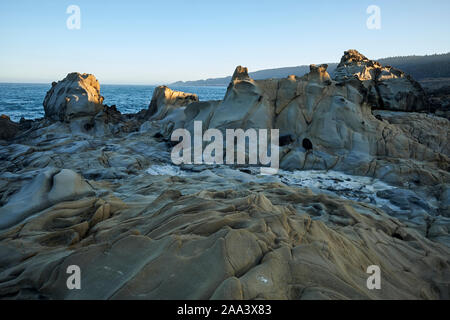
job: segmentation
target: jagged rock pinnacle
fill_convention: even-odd
[[[248,74],[248,68],[240,66],[237,66],[232,77],[232,80],[241,80],[250,79],[249,75]]]

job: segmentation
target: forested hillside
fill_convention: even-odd
[[[445,54],[424,56],[416,56],[394,57],[377,60],[384,65],[390,65],[399,69],[409,74],[418,81],[429,78],[446,78],[450,77],[450,53]]]
[[[409,74],[418,81],[430,78],[450,78],[450,53],[440,54],[424,56],[411,56],[393,57],[378,59],[381,64],[395,67]],[[309,71],[309,66],[303,65],[303,66],[279,68],[256,71],[249,74],[254,80],[273,78],[282,78],[291,75],[302,76]],[[230,75],[227,77],[194,81],[178,82],[171,85],[184,86],[227,86],[231,79]],[[328,71],[332,77],[338,64],[336,63],[329,63]]]

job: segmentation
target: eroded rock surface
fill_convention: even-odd
[[[93,189],[76,173],[67,169],[58,170],[53,168],[49,168],[41,173],[31,181],[31,183],[26,185],[18,192],[14,194],[4,206],[0,208],[0,230],[10,227],[17,223],[51,205],[66,200],[70,200],[74,198],[80,198],[94,193]]]
[[[430,108],[426,95],[420,84],[408,75],[401,71],[390,66],[383,66],[379,63],[369,59],[355,50],[347,50],[344,54],[335,72],[335,80],[340,81],[351,81],[356,79],[360,81],[367,90],[370,102],[373,108],[395,111],[416,111],[429,110]]]
[[[241,184],[235,191],[222,179],[224,190],[213,191],[202,181],[215,179],[196,176],[188,178],[140,175],[130,179],[129,183],[113,187],[117,197],[125,198],[124,202],[111,196],[93,197],[59,203],[39,214],[36,218],[11,229],[0,236],[0,248],[2,260],[0,278],[0,296],[14,298],[97,299],[378,299],[431,299],[448,298],[449,272],[449,248],[421,236],[419,232],[372,206],[313,193],[307,189],[292,188],[280,183]],[[83,290],[66,290],[67,266],[76,264],[83,270]],[[368,290],[366,286],[367,275],[366,270],[369,265],[380,265],[384,276],[382,290]],[[193,194],[186,190],[186,185],[194,185],[196,190]],[[133,199],[126,200],[131,190],[137,192]],[[92,183],[99,189],[104,182]]]
[[[422,110],[408,107],[396,107],[386,111],[380,110],[380,105],[373,105],[373,101],[378,101],[372,95],[376,82],[394,92],[397,87],[415,97],[411,102],[414,106],[421,106],[417,101],[422,99],[422,91],[419,85],[400,71],[392,70],[366,58],[355,51],[348,51],[343,57],[337,81],[331,80],[324,65],[318,66],[312,65],[310,73],[302,77],[289,77],[285,79],[252,80],[241,65],[237,68],[223,101],[189,103],[184,110],[170,111],[163,120],[164,128],[161,132],[167,139],[175,128],[187,128],[193,135],[194,121],[202,121],[204,130],[211,128],[218,129],[225,133],[225,129],[279,129],[282,143],[280,157],[282,170],[337,170],[352,174],[376,177],[397,185],[407,185],[413,182],[426,185],[450,183],[448,146],[449,120],[435,116],[410,112],[396,112],[391,110]],[[402,100],[395,103],[406,102]]]
[[[382,67],[353,52],[346,52],[342,73],[349,78],[330,79],[326,65],[311,66],[311,73],[299,78],[252,80],[243,66],[237,68],[223,101],[200,102],[196,96],[162,87],[156,90],[149,109],[135,115],[122,115],[113,107],[93,108],[88,102],[77,113],[55,108],[47,118],[29,123],[8,141],[0,141],[0,298],[5,299],[450,299],[450,253],[449,120],[428,114],[375,109],[369,88],[375,81],[391,87],[391,78],[398,81],[392,88],[409,85],[401,73],[386,69],[386,78],[374,77]],[[274,176],[260,176],[257,168],[219,165],[194,165],[172,166],[170,158],[172,145],[168,139],[175,128],[193,129],[193,122],[202,120],[204,128],[281,129],[281,170]],[[78,265],[82,271],[82,290],[67,290],[67,269],[69,265]],[[381,266],[382,290],[368,290],[366,269],[372,265]],[[88,90],[72,93],[71,98],[80,95],[79,101],[102,101],[89,99]],[[54,85],[45,101],[61,100]],[[403,98],[396,102],[399,110],[420,110],[407,107]],[[394,104],[389,94],[381,96]],[[405,87],[414,97],[418,92]],[[63,88],[71,90],[65,79]]]
[[[154,120],[160,120],[167,116],[168,113],[173,110],[182,107],[184,107],[193,102],[199,101],[198,96],[194,94],[185,93],[180,91],[176,91],[172,90],[166,86],[160,86],[155,88],[152,99],[147,112],[145,116]]]
[[[100,85],[98,81],[94,76],[89,74],[71,73],[66,78],[61,81],[53,83],[51,89],[47,93],[43,103],[46,117],[52,120],[67,121],[73,118],[84,116],[91,116],[96,114],[103,109],[103,98],[100,94]]]

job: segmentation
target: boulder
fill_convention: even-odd
[[[66,78],[61,81],[52,83],[52,87],[47,93],[43,103],[45,111],[45,117],[54,121],[69,121],[74,118],[86,116],[93,116],[103,110],[103,102],[104,98],[100,95],[100,85],[98,81],[92,74],[69,73]]]

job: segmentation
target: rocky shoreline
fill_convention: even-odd
[[[244,67],[237,67],[223,101],[200,101],[196,95],[157,87],[147,109],[132,115],[121,114],[116,108],[103,105],[99,82],[93,75],[73,73],[53,84],[44,101],[45,119],[15,123],[6,116],[0,117],[0,298],[5,299],[450,299],[450,121],[436,113],[420,84],[400,70],[372,61],[353,49],[344,54],[332,80],[325,65],[311,65],[309,75],[280,79],[252,80]],[[205,128],[280,129],[280,172],[273,176],[263,176],[249,166],[197,165],[172,166],[170,134],[179,127],[192,131],[194,121],[202,121]],[[382,271],[382,290],[369,290],[366,286],[367,266],[378,265]],[[68,290],[66,268],[75,264],[82,269],[82,290]]]

